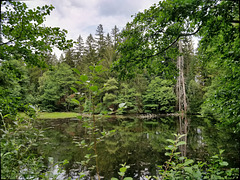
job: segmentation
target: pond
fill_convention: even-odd
[[[168,116],[151,118],[129,117],[119,117],[113,116],[106,118],[96,118],[95,128],[91,128],[91,124],[92,120],[90,118],[76,119],[65,119],[43,120],[40,126],[45,130],[45,134],[47,138],[39,150],[47,156],[51,158],[56,162],[60,162],[66,159],[70,162],[65,166],[64,174],[59,179],[66,179],[67,177],[78,178],[80,172],[84,172],[88,175],[84,179],[96,179],[96,168],[90,169],[97,164],[94,158],[90,159],[86,158],[87,153],[93,155],[97,153],[98,157],[97,161],[99,174],[104,179],[111,179],[111,177],[119,177],[118,172],[121,165],[125,163],[131,167],[127,171],[126,175],[135,179],[143,179],[147,175],[157,175],[157,165],[161,165],[167,160],[165,147],[170,144],[165,139],[174,139],[174,133],[187,134],[186,139],[187,145],[181,147],[180,151],[189,158],[199,161],[204,161],[213,155],[219,152],[219,149],[225,149],[223,155],[225,159],[229,163],[230,167],[239,167],[240,163],[239,158],[239,139],[229,132],[225,130],[217,130],[212,124],[212,119],[194,116],[189,117],[184,120],[178,117]],[[89,161],[86,166],[82,161]],[[102,134],[99,132],[107,132],[104,136]],[[116,132],[107,133],[112,130]],[[97,141],[96,148],[94,143]]]

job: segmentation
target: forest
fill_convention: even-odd
[[[25,169],[31,168],[24,164],[31,162],[37,166],[30,170],[36,174],[29,173],[25,179],[41,176],[39,169],[44,166],[35,151],[37,146],[41,146],[38,142],[38,138],[44,138],[41,131],[34,126],[38,120],[36,112],[75,112],[82,115],[91,113],[95,123],[95,115],[120,115],[129,116],[138,114],[145,115],[198,115],[211,117],[215,126],[239,137],[240,129],[240,35],[240,2],[236,0],[164,0],[135,15],[132,22],[128,22],[124,28],[120,30],[116,24],[110,32],[105,32],[102,24],[97,25],[95,34],[89,34],[85,41],[80,34],[77,39],[70,40],[66,38],[67,30],[56,27],[48,27],[44,26],[45,19],[55,7],[47,5],[30,10],[24,2],[16,1],[1,1],[0,36],[0,107],[1,129],[1,168],[1,176],[8,178],[20,179],[24,174],[20,169],[23,165]],[[59,59],[54,53],[53,48],[57,48],[63,51]],[[189,164],[185,162],[185,170],[191,179],[190,174],[197,179],[197,175],[191,172],[186,168]],[[166,179],[171,172],[166,168],[163,175],[158,179]],[[120,175],[123,179],[124,173],[129,167],[123,164]],[[24,112],[30,117],[25,119],[18,116],[20,112]],[[194,50],[193,43],[198,38],[198,47]],[[176,137],[175,145],[180,146],[179,142],[180,138]],[[176,174],[184,179],[188,176]],[[226,161],[221,161],[220,165],[225,165]],[[92,149],[96,151],[96,147],[90,145]],[[79,116],[79,121],[84,117]]]

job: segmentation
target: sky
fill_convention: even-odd
[[[30,0],[24,1],[28,6],[29,8],[33,8],[37,6],[42,6],[48,4],[52,4],[55,8],[52,12],[50,16],[48,16],[44,25],[54,27],[59,27],[68,31],[67,37],[70,39],[77,40],[78,36],[81,35],[85,41],[87,36],[91,33],[95,37],[96,30],[99,24],[102,24],[105,35],[111,31],[115,25],[121,30],[126,24],[126,23],[131,21],[132,19],[131,15],[133,15],[140,11],[147,9],[152,5],[159,2],[159,0]],[[60,56],[60,51],[55,51],[58,57]]]

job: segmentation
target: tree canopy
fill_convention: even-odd
[[[38,7],[34,9],[29,9],[25,3],[17,1],[1,1],[1,15],[0,22],[1,26],[0,33],[0,65],[1,75],[3,72],[5,77],[1,76],[0,81],[1,85],[0,98],[0,104],[3,115],[16,113],[18,107],[24,106],[19,101],[22,92],[21,88],[16,89],[16,84],[23,85],[22,78],[26,76],[25,72],[25,65],[31,66],[33,65],[46,68],[47,64],[45,61],[48,57],[50,51],[51,53],[54,46],[62,50],[72,46],[72,40],[67,40],[66,35],[67,31],[57,28],[47,27],[43,24],[47,15],[55,8],[55,7],[46,5],[42,7]],[[25,92],[27,94],[26,88],[22,88]],[[13,93],[13,88],[17,93]],[[17,67],[21,65],[21,69]],[[12,63],[15,62],[15,67]]]
[[[240,22],[239,18],[240,8],[239,1],[233,0],[165,0],[153,5],[148,9],[135,15],[133,21],[127,24],[126,28],[122,33],[123,42],[119,45],[118,50],[122,55],[114,65],[114,69],[119,72],[121,77],[131,77],[142,69],[147,69],[151,71],[153,68],[157,68],[161,71],[168,72],[170,67],[170,72],[174,75],[174,69],[172,64],[176,64],[176,58],[179,54],[177,42],[185,37],[196,36],[200,39],[198,53],[198,57],[202,60],[201,64],[208,64],[210,63],[215,64],[215,68],[222,69],[221,74],[216,75],[207,73],[211,78],[210,82],[216,82],[217,86],[213,90],[208,89],[208,93],[206,94],[205,105],[206,109],[210,109],[212,113],[221,119],[222,124],[228,125],[232,128],[234,132],[239,131],[240,127],[240,101],[239,97],[240,81],[240,68],[239,64],[240,54]],[[201,72],[197,79],[198,82],[206,76]],[[202,80],[201,85],[206,85]],[[175,79],[175,75],[169,77]]]
[[[35,98],[34,102],[38,102],[38,98],[47,100],[53,88],[48,91],[47,82],[57,88],[57,82],[49,82],[59,71],[45,73],[40,69],[30,69],[27,65],[36,65],[42,67],[50,65],[63,68],[60,64],[64,62],[71,67],[75,67],[83,74],[90,75],[91,71],[88,66],[102,65],[104,70],[98,77],[97,83],[100,88],[111,79],[116,79],[117,75],[115,71],[109,71],[111,66],[120,73],[121,77],[136,77],[131,81],[117,81],[118,90],[112,94],[119,96],[114,99],[116,109],[119,103],[126,103],[129,109],[137,105],[138,109],[134,112],[143,112],[143,108],[148,106],[143,101],[149,95],[155,91],[147,91],[150,94],[145,94],[150,82],[159,77],[161,81],[170,79],[172,88],[175,84],[178,75],[177,62],[177,57],[181,55],[185,58],[184,70],[186,78],[186,90],[191,110],[206,113],[210,113],[221,119],[221,124],[233,127],[234,131],[239,131],[240,127],[239,121],[240,103],[239,97],[240,81],[239,59],[240,55],[239,20],[239,2],[235,0],[163,0],[142,12],[137,13],[132,21],[128,23],[122,32],[115,26],[106,36],[101,23],[97,28],[95,36],[89,34],[84,45],[83,39],[79,36],[76,45],[72,48],[72,40],[66,40],[66,30],[44,26],[45,19],[54,8],[47,5],[29,10],[25,3],[16,1],[1,1],[2,8],[1,17],[1,37],[0,46],[1,74],[5,73],[10,76],[0,77],[1,85],[0,99],[3,107],[12,107],[20,96],[23,100],[25,95],[32,94],[26,99],[33,99],[33,94],[40,97]],[[193,35],[200,39],[197,53],[192,54],[191,39]],[[65,88],[66,92],[61,92],[50,104],[55,105],[60,98],[67,97],[72,93],[70,89]],[[65,50],[59,61],[51,54],[53,47]],[[106,102],[106,93],[110,97],[111,92],[106,92],[98,96],[98,102]],[[183,41],[183,51],[179,51],[179,40]],[[28,82],[32,87],[28,89],[21,82]],[[42,80],[41,76],[49,78],[45,85]],[[18,61],[19,68],[14,68],[12,63]],[[13,84],[19,84],[19,88],[13,90]],[[39,89],[40,81],[44,86]],[[71,70],[67,67],[65,74]],[[129,98],[135,94],[134,98]]]
[[[160,67],[162,64],[162,71],[170,64],[167,62],[168,58],[175,58],[177,54],[172,52],[176,52],[176,42],[180,39],[187,36],[198,35],[201,39],[201,44],[206,48],[214,38],[223,32],[228,40],[237,38],[236,36],[239,32],[239,8],[238,1],[232,0],[173,0],[165,0],[153,5],[148,9],[135,15],[133,21],[127,24],[126,29],[123,31],[122,36],[125,40],[120,45],[118,49],[122,55],[120,59],[115,64],[114,68],[121,72],[121,76],[128,75],[132,76],[137,68],[148,68],[151,63],[157,58],[161,62]]]
[[[72,45],[72,40],[66,40],[66,33],[68,32],[57,27],[47,27],[43,24],[46,18],[55,7],[46,5],[42,7],[38,7],[33,9],[29,9],[25,3],[17,1],[1,1],[1,5],[3,9],[1,13],[1,27],[0,50],[0,60],[9,60],[10,58],[19,60],[23,60],[27,63],[34,65],[43,66],[45,65],[44,60],[48,52],[52,52],[53,47],[56,47],[62,50],[68,48]]]

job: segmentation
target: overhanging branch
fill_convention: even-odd
[[[23,18],[22,20],[22,24],[21,31],[18,37],[15,38],[9,41],[4,43],[0,43],[0,46],[5,45],[17,40],[22,37],[23,29],[24,31],[24,27]]]
[[[180,37],[191,36],[197,34],[200,30],[202,26],[199,26],[197,30],[195,32],[191,33],[179,34],[177,37],[170,45],[159,52],[153,55],[146,56],[144,59],[147,58],[149,58],[157,56],[161,54],[171,48],[180,38]]]

